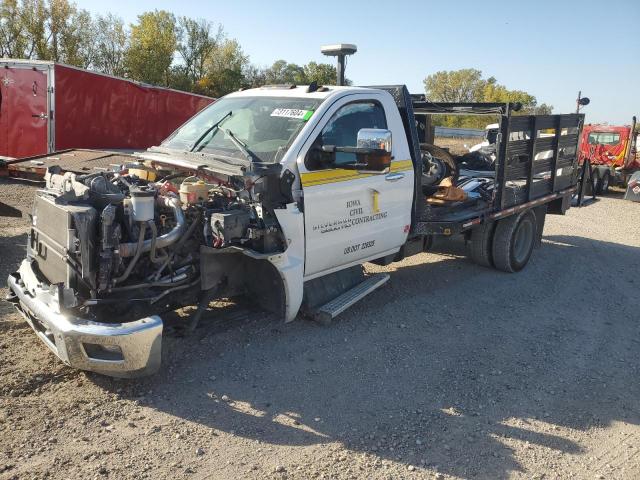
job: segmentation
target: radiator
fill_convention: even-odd
[[[65,288],[77,289],[81,280],[84,285],[91,286],[95,284],[96,258],[96,223],[97,213],[95,209],[89,205],[67,204],[40,191],[36,196],[34,204],[32,226],[30,236],[28,256],[34,260],[40,273],[45,276],[49,284],[63,284]]]

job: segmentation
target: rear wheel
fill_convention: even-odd
[[[495,226],[495,223],[487,221],[479,226],[472,230],[471,234],[470,249],[470,258],[477,264],[486,267],[493,267],[492,248],[492,243]]]
[[[514,215],[499,221],[494,234],[492,251],[494,266],[498,269],[507,272],[514,272],[522,270],[528,262],[532,253],[535,244],[536,234],[536,219],[532,212],[528,210],[519,215]]]

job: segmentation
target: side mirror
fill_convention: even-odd
[[[358,133],[356,147],[340,147],[333,145],[323,145],[321,149],[322,153],[329,156],[332,165],[337,168],[356,170],[363,172],[370,172],[381,173],[389,170],[392,157],[391,131],[382,129],[361,129]],[[335,164],[335,152],[350,153],[355,154],[356,161],[351,163],[345,163]]]
[[[365,128],[358,131],[357,140],[357,147],[362,148],[378,150],[382,150],[390,154],[392,151],[392,135],[391,131],[384,129],[377,129]]]
[[[384,172],[388,170],[392,159],[392,134],[390,130],[380,129],[365,128],[358,131],[357,139],[357,148],[362,151],[356,153],[357,163],[365,166],[355,167],[360,171]]]

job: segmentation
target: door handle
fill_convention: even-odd
[[[386,175],[385,178],[386,181],[396,181],[401,179],[405,177],[405,174],[401,172],[397,172],[395,173],[391,173]]]

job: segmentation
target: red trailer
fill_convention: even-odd
[[[144,149],[158,144],[189,118],[214,101],[212,98],[149,85],[52,62],[3,59],[0,63],[0,158],[21,158],[75,148],[104,149]]]

